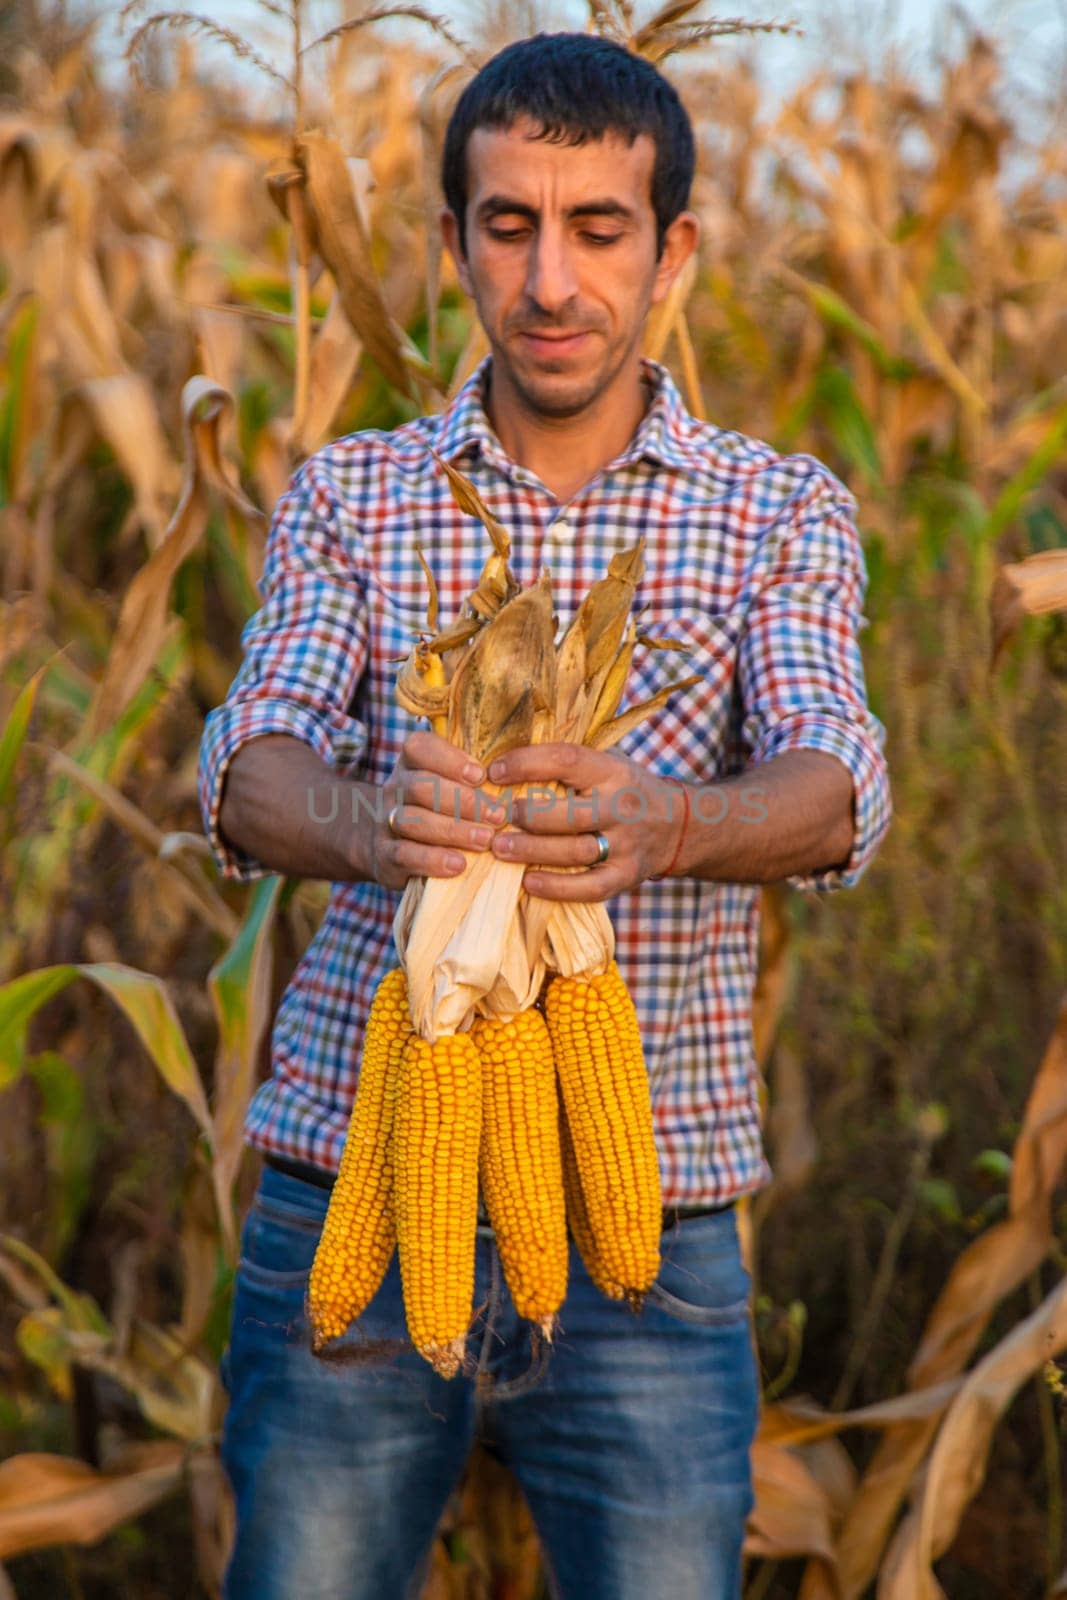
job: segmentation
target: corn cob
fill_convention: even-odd
[[[399,967],[385,974],[377,987],[370,1011],[362,1054],[358,1085],[339,1170],[309,1279],[307,1309],[315,1352],[340,1335],[370,1302],[384,1278],[397,1239],[390,1197],[391,1182],[389,1138],[396,1075],[404,1048],[412,1032],[405,973]]]
[[[590,978],[556,976],[545,986],[544,1007],[597,1265],[597,1275],[621,1287],[633,1303],[642,1297],[659,1272],[662,1202],[649,1087],[638,1022],[630,995],[613,958],[605,972]]]
[[[472,1309],[477,1211],[478,1157],[482,1119],[482,1067],[470,1033],[444,1034],[430,1042],[414,1032],[406,1044],[400,1067],[393,1130],[394,1209],[407,1324],[414,1346],[442,1377],[454,1377],[462,1361]]]
[[[486,1206],[493,1226],[508,1286],[518,1314],[536,1323],[550,1341],[567,1286],[568,1249],[559,1138],[558,1097],[552,1047],[543,1015],[533,1006],[508,1018],[476,1017],[471,1030],[482,1063],[484,1108],[479,1168]]]
[[[568,1125],[564,1105],[560,1099],[559,1108],[559,1129],[563,1183],[568,1231],[575,1241],[579,1254],[594,1285],[608,1297],[617,1300],[625,1297],[624,1287],[607,1274],[590,1226],[572,1139]]]

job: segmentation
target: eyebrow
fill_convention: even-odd
[[[493,194],[478,205],[476,215],[478,220],[486,221],[503,214],[523,216],[535,222],[539,219],[540,214],[537,208],[502,194]],[[608,198],[592,200],[567,208],[564,214],[566,220],[589,216],[611,216],[623,221],[636,221],[636,213],[619,200]]]

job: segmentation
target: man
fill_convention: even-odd
[[[225,1375],[231,1398],[223,1454],[238,1497],[238,1535],[226,1593],[236,1600],[382,1600],[419,1594],[439,1517],[476,1437],[511,1465],[532,1508],[554,1594],[573,1600],[730,1600],[738,1595],[759,1388],[733,1202],[771,1177],[761,1146],[751,1019],[760,883],[777,880],[827,892],[856,883],[879,845],[891,815],[881,725],[868,710],[857,638],[867,577],[848,490],[820,462],[693,419],[664,367],[640,358],[642,326],[697,244],[698,220],[686,207],[693,170],[692,130],[674,91],[649,63],[592,35],[560,34],[524,40],[490,60],[459,99],[445,139],[443,236],[488,335],[490,354],[442,415],[337,440],[299,469],[275,511],[260,590],[265,604],[244,629],[245,660],[224,705],[208,716],[200,764],[203,819],[224,877],[245,881],[273,872],[330,880],[331,903],[281,1002],[273,1035],[273,1077],[254,1095],[245,1132],[267,1163],[245,1231]],[[554,899],[607,901],[617,934],[617,961],[636,1001],[650,1074],[665,1207],[662,1272],[639,1316],[595,1290],[575,1252],[556,1346],[535,1356],[506,1291],[490,1226],[479,1225],[469,1372],[444,1382],[408,1347],[388,1360],[331,1368],[309,1354],[302,1298],[353,1101],[363,1027],[378,978],[395,963],[391,920],[408,877],[460,871],[459,846],[528,862],[527,890]],[[480,803],[484,771],[395,705],[395,666],[425,617],[426,589],[416,543],[439,581],[442,626],[456,616],[490,548],[479,523],[457,511],[430,445],[468,474],[512,535],[512,568],[524,585],[549,566],[561,629],[614,553],[646,535],[642,627],[684,641],[689,654],[638,649],[628,696],[634,701],[696,671],[701,676],[608,753],[559,744],[513,750],[487,776],[506,785],[564,779],[573,803],[514,805],[510,831]],[[404,1341],[397,1261],[347,1343]]]

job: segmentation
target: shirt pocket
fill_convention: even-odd
[[[736,673],[737,653],[742,624],[738,615],[691,610],[669,613],[651,607],[637,618],[639,631],[658,639],[672,639],[685,646],[684,650],[665,650],[638,643],[633,654],[626,695],[619,709],[620,713],[693,676],[696,681],[677,688],[647,718],[620,740],[615,748],[655,771],[694,781],[707,781],[721,774]]]

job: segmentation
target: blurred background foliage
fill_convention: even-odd
[[[0,1597],[216,1595],[232,1519],[216,1453],[237,1222],[257,1177],[239,1142],[244,1102],[268,1064],[270,1016],[325,907],[329,885],[288,881],[223,886],[202,838],[195,783],[202,720],[231,684],[272,509],[298,462],[330,438],[441,408],[482,352],[478,327],[436,240],[436,155],[450,103],[479,59],[541,23],[533,6],[470,26],[415,15],[402,38],[366,16],[317,45],[298,2],[265,8],[280,38],[263,52],[246,33],[126,18],[133,67],[116,83],[86,22],[21,1],[0,19],[0,1143]],[[1067,1124],[1067,617],[1067,142],[1061,101],[1016,119],[997,39],[969,26],[931,85],[889,58],[882,73],[833,61],[769,105],[749,57],[715,53],[730,30],[682,2],[636,18],[623,0],[590,0],[589,24],[668,64],[698,131],[700,259],[647,331],[645,349],[672,365],[694,413],[825,461],[856,491],[870,582],[862,640],[871,705],[887,727],[896,820],[860,887],[825,900],[767,889],[755,1027],[775,1183],[744,1211],[765,1402],[746,1578],[748,1600],[1064,1595],[1059,1351],[1067,1344],[1061,1182]],[[512,1483],[478,1455],[441,1528],[427,1595],[534,1596],[545,1592],[532,1531]],[[226,51],[240,55],[241,79],[204,69]],[[259,72],[274,96],[269,117],[245,87]]]

